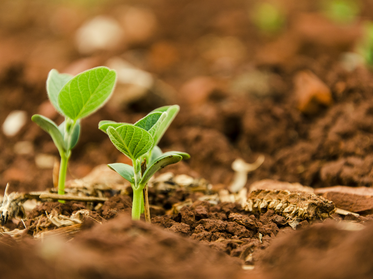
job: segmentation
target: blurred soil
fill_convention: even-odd
[[[205,178],[214,185],[227,188],[233,177],[232,163],[237,157],[252,163],[262,154],[266,160],[256,171],[249,173],[246,187],[256,181],[269,178],[318,188],[338,185],[371,187],[373,183],[373,73],[350,55],[361,38],[363,20],[373,20],[373,1],[361,1],[361,18],[349,24],[339,25],[326,18],[319,10],[318,1],[274,0],[284,11],[287,21],[281,30],[272,34],[263,33],[251,22],[250,13],[257,1],[231,0],[210,0],[110,1],[93,3],[86,1],[21,1],[3,0],[0,4],[0,124],[4,123],[11,112],[20,110],[26,113],[25,123],[15,135],[0,134],[0,192],[10,182],[10,191],[37,191],[53,187],[52,170],[58,153],[49,136],[31,121],[32,114],[40,113],[59,123],[63,120],[53,109],[47,99],[45,83],[50,68],[74,74],[98,65],[125,67],[138,75],[119,81],[113,100],[93,115],[83,120],[81,138],[73,153],[69,167],[68,178],[83,178],[98,164],[129,161],[115,149],[105,135],[97,129],[98,121],[105,119],[132,123],[161,105],[180,104],[181,111],[160,143],[162,150],[180,150],[190,153],[191,159],[164,170]],[[19,243],[5,236],[0,241],[1,270],[13,278],[27,277],[64,278],[139,278],[206,277],[229,278],[240,277],[281,278],[288,276],[307,278],[312,274],[310,267],[320,270],[315,278],[331,278],[334,270],[344,271],[342,278],[371,278],[373,273],[366,264],[370,249],[371,226],[359,231],[343,230],[332,224],[303,224],[294,232],[282,222],[282,217],[270,211],[259,216],[249,214],[234,204],[211,205],[197,200],[194,194],[179,192],[170,196],[151,193],[151,202],[159,207],[152,221],[167,229],[128,220],[131,202],[129,197],[113,197],[91,216],[96,222],[85,221],[82,232],[66,244],[62,239],[48,251],[46,242],[34,243],[24,235]],[[83,36],[82,28],[98,16],[111,28],[106,34],[113,44],[100,44]],[[85,205],[52,203],[35,209],[34,218],[54,209],[70,215]],[[262,273],[236,273],[238,263],[262,265]],[[164,215],[175,203],[191,199],[194,203],[173,215]],[[31,214],[25,224],[31,235],[35,226]],[[235,214],[250,221],[248,226],[240,225]],[[350,221],[364,224],[368,219],[349,217]],[[7,225],[22,230],[23,223]],[[325,258],[325,266],[320,266],[319,258]],[[351,255],[359,255],[347,265]],[[280,230],[283,238],[276,238]],[[240,259],[229,258],[224,253]]]

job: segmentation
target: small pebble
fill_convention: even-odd
[[[154,14],[151,10],[146,9],[137,7],[123,7],[118,9],[121,15],[119,21],[124,29],[126,40],[130,43],[139,43],[148,41],[155,33],[157,26],[157,20]]]
[[[55,156],[50,155],[46,154],[37,154],[35,158],[35,162],[38,168],[43,169],[52,169],[54,165],[55,160],[56,160]]]
[[[77,30],[76,35],[76,43],[77,47],[80,52],[85,54],[92,53],[98,50],[110,50],[114,48],[122,41],[123,37],[123,31],[121,27],[118,22],[111,18],[103,16],[98,16],[87,22]]]
[[[20,141],[16,143],[15,143],[14,147],[14,151],[16,154],[23,155],[28,155],[33,153],[34,152],[34,148],[32,142],[28,141]]]
[[[16,135],[26,123],[27,119],[27,114],[25,111],[15,110],[10,113],[5,120],[3,124],[3,132],[6,136],[11,137]]]

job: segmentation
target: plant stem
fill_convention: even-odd
[[[142,190],[141,188],[139,189],[133,189],[133,196],[132,213],[132,219],[135,220],[140,220],[141,211],[141,207],[142,201],[141,203],[142,195]]]
[[[142,190],[141,201],[141,214],[145,213],[144,212],[144,195],[143,197],[144,193]]]
[[[66,154],[64,153],[59,155],[61,155],[60,167],[58,185],[58,194],[60,195],[64,195],[65,184],[67,169],[68,161],[71,154],[70,151]],[[61,200],[60,202],[62,202]]]

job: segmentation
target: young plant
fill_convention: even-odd
[[[373,21],[367,21],[364,23],[363,30],[363,35],[361,39],[358,43],[356,47],[356,52],[361,55],[365,64],[372,68],[373,68]]]
[[[350,24],[354,22],[357,18],[360,12],[360,8],[359,1],[353,0],[322,0],[320,3],[322,11],[327,17],[333,21],[338,24]]]
[[[254,6],[250,14],[251,20],[256,27],[263,33],[268,34],[274,34],[283,29],[286,21],[286,17],[284,13],[281,8],[277,5],[273,4],[269,2],[262,2],[260,1]]]
[[[163,135],[180,109],[178,105],[160,107],[154,110],[134,124],[120,123],[112,121],[101,121],[98,128],[106,133],[116,148],[132,160],[132,166],[120,163],[109,164],[108,166],[119,174],[128,181],[133,189],[133,195],[132,218],[136,220],[140,219],[140,216],[144,209],[144,195],[143,191],[145,188],[145,213],[148,222],[150,219],[148,208],[147,185],[150,178],[159,170],[168,165],[176,163],[184,159],[191,157],[186,153],[175,151],[163,153],[157,145]]]
[[[47,81],[47,94],[52,104],[59,113],[66,119],[58,126],[51,120],[46,117],[36,114],[32,116],[32,120],[50,135],[58,150],[61,158],[58,185],[58,194],[63,195],[64,193],[65,183],[68,161],[71,155],[71,151],[77,143],[80,135],[80,121],[94,112],[104,105],[109,98],[113,91],[116,80],[116,72],[105,67],[97,67],[81,73],[74,77],[67,74],[61,74],[56,70],[50,70]]]

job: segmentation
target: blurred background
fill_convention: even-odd
[[[365,152],[371,150],[372,135],[363,129],[358,142],[352,147],[340,147],[341,139],[329,138],[325,131],[345,109],[341,107],[339,112],[329,112],[332,105],[364,100],[372,94],[370,68],[373,64],[373,1],[323,0],[218,0],[140,0],[136,1],[116,0],[0,0],[0,122],[2,126],[0,134],[0,190],[10,181],[12,191],[40,190],[53,186],[52,170],[59,155],[50,137],[29,119],[37,112],[52,119],[59,124],[62,120],[47,99],[45,84],[48,73],[53,68],[65,73],[75,74],[96,66],[105,65],[118,71],[118,81],[115,92],[109,103],[97,113],[83,121],[80,142],[74,150],[69,169],[69,178],[79,178],[89,173],[96,165],[117,162],[129,162],[111,144],[107,137],[97,129],[98,121],[105,119],[126,122],[134,122],[154,108],[164,105],[180,104],[182,110],[160,145],[165,150],[174,149],[188,151],[193,159],[168,170],[205,178],[215,184],[228,184],[233,176],[231,164],[237,157],[253,163],[259,155],[264,154],[266,159],[262,167],[249,176],[248,182],[267,177],[320,186],[336,184],[368,185],[373,177],[369,170],[357,177],[352,175],[331,177],[325,162],[334,163],[347,154],[359,157],[366,169],[372,166],[372,160],[366,162]]]

